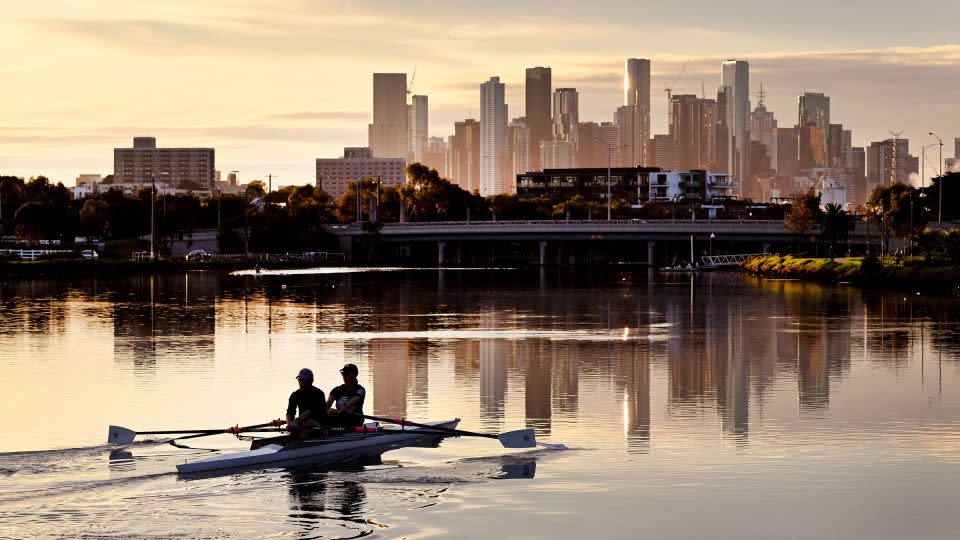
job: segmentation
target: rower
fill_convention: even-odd
[[[364,420],[362,407],[365,397],[365,388],[357,382],[358,370],[356,365],[348,363],[340,370],[344,383],[331,390],[327,403],[328,411],[327,422],[332,425],[347,426],[361,426]]]
[[[313,428],[318,427],[324,422],[325,412],[325,395],[323,391],[313,385],[314,377],[312,371],[307,368],[302,368],[296,377],[300,387],[290,395],[286,416],[287,428],[290,433],[302,439],[308,438]],[[293,416],[298,412],[300,416]]]

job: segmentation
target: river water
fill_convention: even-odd
[[[960,473],[960,303],[952,299],[750,278],[733,274],[577,273],[564,269],[334,271],[251,274],[193,273],[148,277],[0,280],[0,529],[0,537],[383,538],[595,537],[628,538],[957,538],[960,534],[957,497]],[[200,477],[177,476],[176,463],[247,447],[229,434],[186,441],[187,449],[142,439],[119,452],[104,443],[110,423],[138,430],[211,428],[260,423],[282,416],[298,369],[310,366],[324,391],[341,382],[337,369],[347,362],[358,364],[368,413],[422,420],[461,418],[461,428],[493,433],[533,426],[542,441],[565,444],[569,449],[509,450],[486,438],[447,438],[436,448],[403,448],[363,467],[276,469]]]

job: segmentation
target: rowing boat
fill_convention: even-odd
[[[255,440],[250,450],[186,462],[176,465],[178,473],[197,473],[239,468],[266,468],[299,466],[340,460],[346,457],[377,455],[392,449],[438,440],[451,434],[440,430],[456,428],[460,419],[428,422],[421,427],[398,426],[394,427],[378,427],[373,431],[352,432],[311,438],[300,441],[288,442],[285,437]],[[431,427],[438,429],[432,432]]]

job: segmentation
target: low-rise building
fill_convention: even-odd
[[[382,186],[396,186],[401,185],[405,182],[406,174],[406,160],[402,158],[374,158],[369,147],[346,147],[344,151],[344,156],[339,158],[316,158],[316,185],[335,199],[339,199],[346,193],[348,185],[369,178],[379,178]]]
[[[702,170],[686,171],[663,171],[659,168],[643,167],[619,167],[610,169],[610,191],[613,198],[625,199],[629,204],[635,205],[650,201],[666,202],[679,200],[688,201],[720,201],[734,198],[735,185],[726,173],[708,173]],[[572,169],[548,169],[541,172],[530,172],[517,175],[517,191],[521,198],[545,198],[555,203],[562,202],[578,195],[589,201],[605,202],[607,191],[607,168],[576,168]]]

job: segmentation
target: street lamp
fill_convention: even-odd
[[[709,237],[710,242],[709,243],[709,248],[710,256],[713,256],[713,252],[712,245],[713,241],[715,238],[715,234],[711,233]]]
[[[151,210],[150,217],[151,215],[150,224],[150,259],[152,262],[155,258],[155,203],[156,187],[155,174],[151,174],[151,199],[150,204]]]
[[[608,163],[607,186],[607,221],[611,221],[611,165],[612,153],[614,149],[619,150],[626,147],[626,145],[619,145],[615,147],[610,143],[598,137],[595,137],[596,140],[607,146],[608,154]]]
[[[928,134],[937,139],[939,146],[938,171],[939,185],[938,219],[938,226],[942,224],[942,202],[943,180],[942,167],[943,161],[942,156],[943,142],[941,138],[932,131]]]

